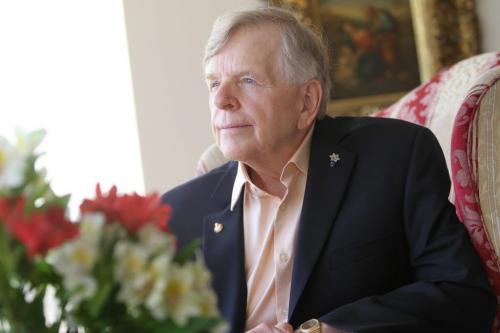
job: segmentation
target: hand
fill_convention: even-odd
[[[293,327],[287,323],[282,323],[278,324],[275,326],[270,325],[270,324],[263,323],[248,331],[245,333],[293,333]]]

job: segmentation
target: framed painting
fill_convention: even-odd
[[[478,53],[479,45],[475,0],[285,0],[271,0],[272,5],[288,8],[295,12],[301,20],[321,33],[327,41],[332,63],[331,75],[333,84],[329,114],[336,115],[350,114],[355,115],[367,114],[378,108],[391,104],[410,90],[429,78],[436,72],[446,66]]]

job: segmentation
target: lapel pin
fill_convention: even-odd
[[[219,223],[214,223],[214,232],[216,233],[220,233],[223,229],[223,224]]]
[[[330,167],[334,167],[336,164],[336,163],[340,161],[340,157],[339,154],[333,153],[330,156],[329,154],[330,162]]]

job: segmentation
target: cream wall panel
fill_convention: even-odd
[[[216,17],[227,10],[256,7],[262,3],[256,0],[213,0],[195,1],[173,0],[124,0],[125,16],[126,20],[135,97],[146,190],[157,190],[162,192],[195,176],[195,167],[200,154],[213,141],[209,125],[208,97],[204,81],[201,64],[204,45]]]
[[[482,47],[484,52],[496,51],[500,50],[500,22],[499,18],[500,14],[500,1],[496,0],[476,0],[479,20],[482,37]]]

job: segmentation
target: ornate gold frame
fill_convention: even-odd
[[[410,0],[421,80],[424,82],[439,70],[458,61],[479,53],[480,49],[480,42],[475,0]],[[378,107],[382,107],[391,104],[407,92],[396,93],[347,99],[332,101],[329,106],[329,113],[340,114],[366,114]],[[318,0],[268,0],[273,5],[288,8],[295,12],[305,23],[321,30]]]

